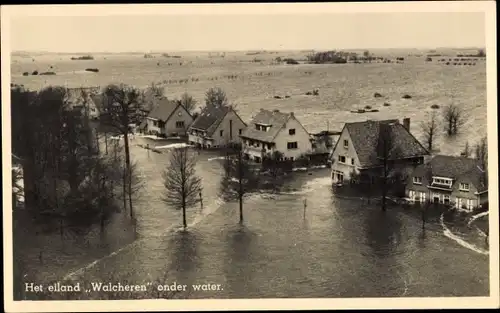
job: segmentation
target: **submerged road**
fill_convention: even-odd
[[[489,293],[489,260],[485,247],[465,246],[448,234],[439,218],[428,222],[425,232],[421,228],[419,217],[400,210],[391,210],[383,214],[378,207],[351,200],[337,198],[332,195],[328,170],[315,171],[312,175],[296,173],[297,178],[290,186],[293,191],[275,195],[251,195],[245,201],[244,209],[245,221],[244,226],[238,225],[238,203],[223,203],[217,196],[221,165],[213,153],[202,152],[199,156],[198,171],[203,180],[204,207],[188,210],[188,231],[182,231],[180,212],[167,207],[160,199],[162,188],[161,172],[167,164],[167,155],[150,152],[135,146],[132,150],[133,158],[138,161],[147,186],[136,208],[138,240],[116,252],[68,274],[66,278],[87,285],[91,282],[149,284],[147,297],[204,298],[343,297],[366,297],[485,296]],[[173,284],[188,286],[184,290],[173,293],[164,290]],[[94,299],[104,298],[102,293],[91,293],[87,296]],[[191,286],[204,284],[215,285],[196,290]],[[307,199],[307,208],[304,215],[303,199]],[[135,144],[145,139],[136,139]]]

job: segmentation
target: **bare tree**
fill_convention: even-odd
[[[382,211],[386,211],[387,197],[392,188],[398,183],[394,179],[396,172],[395,161],[400,152],[394,141],[392,129],[392,125],[388,124],[380,123],[379,128],[378,146],[377,147],[378,157],[381,162],[381,168],[382,172],[380,177],[381,201],[381,205]]]
[[[191,115],[196,107],[197,102],[196,101],[192,96],[187,93],[184,93],[179,100],[177,100]]]
[[[218,88],[211,88],[206,92],[205,97],[205,103],[207,108],[211,108],[215,107],[216,108],[226,106],[230,105],[229,104],[226,94],[223,89],[216,87]]]
[[[239,202],[240,224],[243,224],[243,202],[245,195],[257,189],[258,185],[258,177],[249,161],[245,159],[241,145],[233,145],[226,148],[226,153],[224,157],[224,171],[225,175],[221,181],[221,192],[224,198],[230,200],[237,199]]]
[[[104,89],[103,96],[103,106],[101,114],[101,121],[105,124],[115,129],[119,134],[123,136],[125,151],[125,161],[127,174],[126,177],[130,177],[131,165],[129,143],[129,133],[131,132],[130,125],[138,123],[140,120],[142,115],[141,110],[142,104],[139,98],[140,94],[137,89],[123,84],[119,85],[109,85]],[[127,183],[128,195],[132,194],[132,182],[128,179]],[[130,216],[133,218],[133,211],[132,198],[129,197]]]
[[[472,153],[468,140],[465,144],[464,149],[461,154],[463,156],[467,158],[469,158],[471,155],[471,151]]]
[[[198,203],[201,200],[199,196],[202,190],[202,185],[201,180],[196,174],[195,168],[196,164],[196,155],[187,147],[173,149],[170,158],[169,164],[163,175],[164,181],[165,193],[163,199],[165,203],[172,206],[177,209],[181,209],[183,216],[183,224],[184,228],[187,228],[186,214],[186,208],[191,207]]]
[[[454,104],[450,104],[444,108],[443,113],[443,117],[445,124],[445,130],[449,136],[456,135],[461,127],[465,121],[465,117],[462,110],[458,106]]]
[[[486,187],[488,184],[488,148],[487,137],[484,137],[476,144],[475,149],[475,158],[478,160],[483,171],[483,175],[482,180]]]
[[[437,130],[438,126],[438,120],[437,115],[435,111],[432,111],[429,115],[427,119],[421,123],[421,128],[423,135],[424,142],[428,151],[431,152],[434,150],[435,141],[438,134]]]

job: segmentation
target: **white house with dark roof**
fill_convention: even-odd
[[[167,137],[185,136],[189,127],[193,121],[192,115],[188,112],[184,106],[176,101],[170,100],[166,98],[161,98],[156,105],[151,111],[146,118],[146,132],[150,134]]]
[[[300,156],[311,152],[312,148],[311,138],[308,132],[298,120],[295,116],[293,112],[285,113],[278,110],[273,111],[261,109],[241,135],[245,155],[256,162],[261,162],[264,156],[271,154],[277,151],[281,152],[286,160],[294,160]]]
[[[189,128],[188,133],[188,139],[190,144],[205,148],[215,148],[222,147],[230,143],[238,143],[241,141],[240,136],[246,127],[246,123],[239,116],[232,106],[224,106],[222,107],[213,107],[209,108],[205,107]]]
[[[369,120],[361,122],[346,123],[342,129],[340,137],[334,147],[331,157],[331,176],[334,183],[342,183],[350,180],[353,173],[360,174],[367,174],[373,182],[378,175],[379,177],[382,164],[381,152],[379,148],[381,140],[381,129],[386,128],[392,139],[391,150],[389,154],[390,161],[404,171],[410,171],[418,165],[423,164],[429,153],[415,137],[410,132],[410,119],[406,117],[401,125],[398,120]]]
[[[462,209],[471,210],[482,205],[488,201],[488,184],[485,169],[481,168],[479,160],[460,156],[436,155],[428,162],[417,167],[409,177],[406,187],[406,194],[410,201],[417,202],[428,202],[453,206]]]

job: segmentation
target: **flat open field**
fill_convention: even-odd
[[[261,108],[293,111],[310,133],[325,129],[340,130],[344,123],[361,120],[411,117],[411,130],[420,140],[420,124],[433,104],[444,106],[453,101],[462,107],[468,119],[459,135],[451,141],[443,136],[437,140],[442,153],[457,154],[467,141],[473,143],[486,134],[486,63],[484,59],[474,61],[476,65],[446,65],[438,60],[455,56],[434,57],[432,62],[426,62],[426,57],[412,55],[411,51],[404,53],[399,51],[397,55],[383,55],[394,60],[398,56],[405,57],[404,63],[328,64],[314,65],[310,64],[288,65],[271,62],[277,57],[304,60],[308,52],[291,52],[272,52],[262,53],[228,52],[222,57],[216,53],[178,53],[179,58],[165,57],[158,54],[153,58],[144,58],[142,54],[94,55],[94,60],[70,61],[71,55],[45,55],[25,57],[14,56],[12,60],[12,83],[22,84],[31,89],[37,89],[50,85],[65,85],[69,87],[88,86],[103,86],[109,83],[123,83],[144,87],[154,82],[165,84],[167,97],[176,98],[184,92],[191,93],[200,104],[204,101],[204,93],[210,87],[220,87],[225,90],[230,101],[236,104],[243,119],[247,121]],[[380,110],[375,113],[356,114],[349,111],[367,106]],[[56,71],[54,76],[22,76],[23,72],[32,72]],[[306,96],[305,92],[319,89],[319,96]],[[85,72],[85,68],[99,68],[99,73]],[[411,95],[412,99],[401,99],[404,94]],[[374,98],[374,92],[380,93],[384,97]],[[279,95],[284,99],[274,99]],[[386,101],[391,106],[383,106]]]

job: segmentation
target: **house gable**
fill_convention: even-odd
[[[272,141],[275,145],[275,149],[283,153],[287,158],[291,157],[296,158],[305,153],[311,152],[312,146],[309,133],[307,131],[298,120],[291,114],[287,121],[283,124],[281,128],[274,137]],[[297,142],[297,148],[293,148],[289,149],[288,143]],[[291,135],[288,130],[295,129],[295,134]]]
[[[176,108],[172,112],[165,122],[165,129],[167,134],[174,133],[185,133],[193,121],[193,118],[189,112],[182,105],[178,104]],[[178,127],[177,122],[183,122],[183,127]]]
[[[339,162],[339,156],[343,156],[346,158],[345,163],[342,163],[342,165],[351,166],[353,170],[360,167],[360,163],[356,149],[356,148],[352,141],[348,128],[344,126],[340,136],[337,141],[334,147],[331,157],[332,164],[336,166]],[[344,145],[345,141],[347,141],[347,149]],[[352,160],[354,160],[354,165],[352,164]]]
[[[215,140],[215,144],[220,146],[228,143],[229,142],[238,142],[240,139],[239,129],[242,129],[242,132],[246,127],[246,125],[236,112],[232,109],[227,111],[225,115],[220,119],[216,123],[213,128],[213,133],[212,131],[211,137]],[[221,132],[222,130],[222,136]]]

